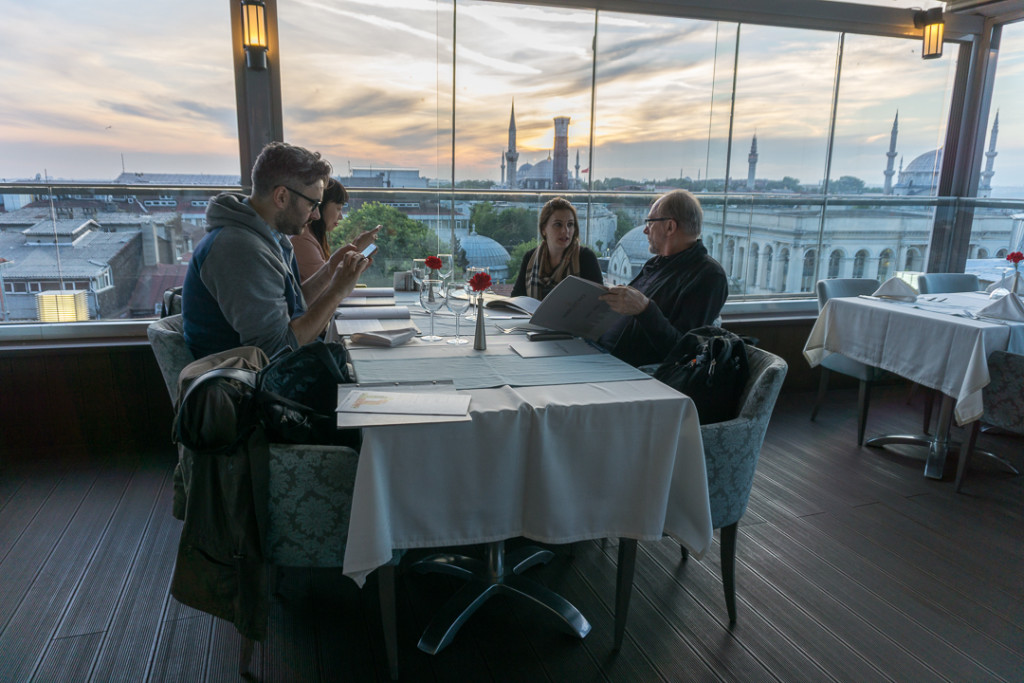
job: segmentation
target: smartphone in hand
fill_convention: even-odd
[[[374,243],[372,243],[365,248],[365,249],[361,251],[361,255],[367,258],[371,256],[377,249],[377,245]]]

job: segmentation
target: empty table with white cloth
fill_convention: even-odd
[[[989,382],[987,356],[996,349],[1024,354],[1024,323],[978,317],[978,312],[991,302],[985,293],[951,293],[916,297],[916,301],[906,302],[866,297],[837,298],[829,300],[819,315],[804,348],[804,354],[813,368],[829,353],[838,353],[863,363],[881,368],[941,392],[943,396],[938,428],[934,437],[919,436],[877,437],[866,442],[872,446],[902,443],[929,446],[924,476],[941,479],[947,449],[949,427],[953,416],[960,425],[979,419],[982,413],[981,391]]]

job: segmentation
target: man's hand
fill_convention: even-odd
[[[644,311],[650,303],[650,299],[638,290],[628,286],[613,286],[604,294],[599,297],[602,301],[606,302],[614,312],[624,315],[636,315]]]
[[[339,296],[339,300],[350,294],[354,289],[360,276],[371,265],[372,259],[363,256],[357,251],[349,251],[342,256],[332,274],[328,288],[335,296]]]

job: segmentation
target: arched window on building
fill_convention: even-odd
[[[726,242],[725,249],[724,260],[722,264],[727,277],[731,275],[734,262],[735,250],[735,241],[731,239]]]
[[[762,286],[769,290],[773,291],[772,271],[773,259],[773,248],[769,245],[765,247],[764,260],[764,272]]]
[[[746,255],[746,251],[744,247],[740,246],[737,251],[737,258],[735,264],[734,278],[741,279],[743,273]]]
[[[923,271],[923,259],[921,251],[914,247],[910,247],[906,253],[904,270],[911,271]]]
[[[866,261],[868,257],[868,252],[865,250],[859,250],[855,255],[852,274],[852,277],[857,278],[861,278],[865,277],[865,271]]]
[[[746,269],[745,284],[748,291],[758,286],[757,278],[757,274],[759,258],[759,246],[756,242],[750,245],[748,261]]]
[[[988,253],[986,249],[980,247],[977,249],[976,258],[979,259],[984,259],[988,258]]]
[[[884,249],[880,255],[878,261],[878,278],[880,282],[884,282],[886,280],[892,275],[893,265],[893,252],[889,249]]]
[[[1004,248],[997,251],[996,256],[997,258],[1001,258],[1005,259],[1006,255],[1008,254],[1008,250]]]
[[[814,287],[816,279],[816,251],[812,249],[807,251],[804,256],[801,277],[800,292],[810,292]]]
[[[780,253],[780,263],[778,284],[775,291],[782,292],[787,290],[788,286],[789,266],[790,254],[788,249],[783,249]]]
[[[840,268],[842,260],[842,254],[840,250],[834,250],[829,257],[828,272],[827,279],[834,279],[839,277]]]

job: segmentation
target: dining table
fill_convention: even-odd
[[[549,559],[551,552],[530,546],[506,555],[504,541],[521,538],[545,544],[565,544],[592,539],[654,540],[669,536],[699,558],[711,546],[712,530],[704,456],[696,410],[690,398],[579,339],[570,354],[523,358],[512,346],[532,344],[521,334],[504,334],[499,325],[511,330],[507,316],[486,314],[486,350],[472,348],[473,326],[461,326],[471,343],[450,345],[453,316],[437,316],[434,324],[446,337],[432,344],[417,338],[394,348],[348,343],[350,358],[360,385],[458,392],[469,396],[469,420],[365,427],[354,487],[344,566],[346,574],[361,585],[368,574],[391,560],[395,551],[430,547],[441,552],[413,565],[420,570],[445,572],[470,580],[427,627],[419,648],[434,653],[447,645],[471,613],[498,588],[529,599],[556,616],[564,630],[581,638],[591,629],[588,621],[567,600],[520,575],[532,565]],[[486,558],[472,558],[448,552],[451,548],[485,544]],[[416,311],[418,327],[426,327]]]
[[[984,291],[909,296],[906,300],[873,296],[846,297],[829,299],[816,320],[804,348],[804,356],[813,368],[828,354],[837,353],[863,363],[880,368],[940,392],[942,396],[937,430],[932,434],[903,434],[878,436],[866,441],[866,445],[876,447],[897,444],[927,447],[924,474],[927,478],[942,479],[947,453],[959,446],[948,438],[952,421],[962,426],[982,417],[982,392],[990,380],[987,364],[988,355],[996,350],[1024,353],[1024,322],[987,317],[984,310],[992,301]]]

